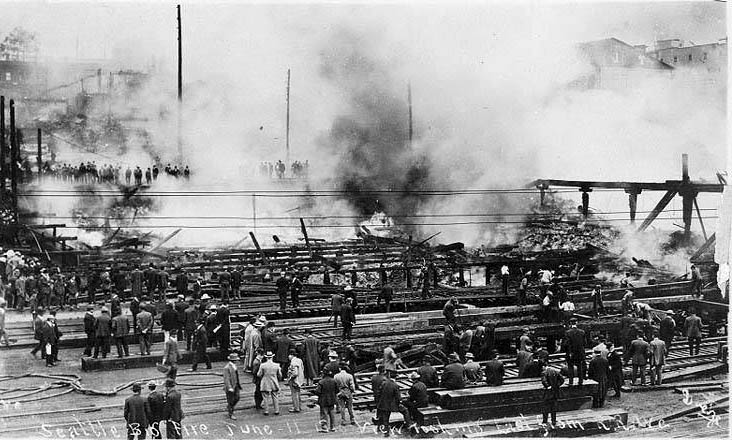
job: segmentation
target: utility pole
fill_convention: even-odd
[[[289,165],[289,157],[290,149],[289,145],[290,133],[290,83],[291,73],[289,67],[287,73],[286,98],[286,159],[285,163]]]
[[[0,197],[1,199],[4,195],[6,184],[6,154],[5,131],[5,97],[0,95]]]
[[[13,207],[13,218],[15,223],[17,223],[17,182],[18,178],[17,171],[17,162],[19,157],[15,119],[15,104],[13,99],[9,100],[10,124],[10,148],[11,184]]]
[[[178,124],[177,143],[179,160],[183,157],[181,132],[182,126],[182,95],[183,91],[182,84],[182,35],[181,12],[181,7],[179,3],[177,6],[177,26],[178,56],[177,88],[178,106]]]
[[[412,105],[411,82],[408,82],[408,133],[409,147],[412,148],[413,134],[413,126]]]

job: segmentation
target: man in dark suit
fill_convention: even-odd
[[[287,373],[289,366],[289,351],[295,348],[295,346],[292,340],[289,336],[289,329],[286,328],[282,330],[282,334],[276,339],[275,361],[280,364],[283,377],[287,377]]]
[[[584,369],[585,361],[585,332],[577,327],[577,319],[573,317],[570,321],[571,328],[566,332],[567,342],[567,355],[569,379],[569,385],[573,385],[574,373],[574,367],[577,366],[578,384],[582,386],[585,373]]]
[[[46,321],[43,325],[41,332],[45,345],[43,349],[46,356],[46,366],[48,367],[55,366],[54,349],[57,343],[57,336],[54,325],[54,316],[48,316]]]
[[[95,335],[96,319],[93,314],[94,306],[92,305],[87,306],[87,311],[84,317],[84,329],[86,336],[86,344],[85,349],[83,353],[84,356],[92,356],[92,351],[95,345]]]
[[[560,388],[564,381],[564,378],[561,374],[560,370],[552,366],[544,365],[541,377],[541,381],[544,388],[544,395],[543,397],[544,403],[542,411],[544,425],[548,422],[548,414],[551,413],[551,421],[552,425],[556,425],[556,418],[557,402],[561,397],[561,390]]]
[[[452,390],[457,389],[461,389],[465,387],[465,370],[463,364],[461,364],[458,355],[452,352],[449,357],[450,363],[444,368],[441,379],[441,383],[442,387]]]
[[[164,399],[162,394],[156,391],[156,384],[153,380],[148,383],[149,394],[146,399],[146,406],[145,406],[148,424],[151,428],[151,437],[154,439],[162,439],[162,431],[161,422],[164,417]]]
[[[684,333],[688,340],[689,350],[690,356],[697,355],[699,354],[699,349],[702,337],[701,329],[702,327],[702,322],[700,317],[696,315],[695,311],[692,309],[689,316],[685,319],[684,326]]]
[[[192,366],[189,371],[194,372],[197,370],[197,364],[200,362],[205,362],[207,369],[212,369],[211,362],[206,350],[208,346],[208,335],[202,319],[199,319],[198,324],[193,337],[193,350],[194,352]]]
[[[630,354],[632,366],[632,372],[631,377],[632,385],[635,385],[636,377],[640,372],[641,386],[645,386],[645,371],[649,356],[649,343],[642,339],[640,333],[635,340],[631,343],[630,350]]]
[[[197,327],[197,322],[200,315],[194,304],[194,300],[191,298],[188,302],[188,306],[184,312],[184,326],[186,345],[187,351],[191,351],[192,340]]]
[[[603,408],[608,388],[609,372],[609,365],[608,360],[603,357],[600,349],[594,349],[594,358],[590,361],[588,369],[588,378],[597,382],[596,393],[593,397],[593,407],[598,408]]]
[[[377,417],[379,421],[379,429],[385,436],[389,436],[389,421],[391,412],[401,412],[404,418],[404,426],[411,427],[412,423],[409,412],[405,406],[401,404],[401,400],[400,391],[398,386],[393,379],[396,375],[396,371],[386,371],[386,379],[382,385],[380,398],[377,404]]]
[[[102,357],[105,359],[110,350],[111,324],[111,318],[108,310],[106,307],[102,307],[100,316],[96,317],[95,334],[96,341],[93,356],[94,359],[98,358],[98,355],[101,347]]]
[[[659,336],[662,341],[664,341],[667,350],[669,350],[673,341],[674,336],[676,327],[676,324],[673,318],[673,310],[668,310],[665,317],[661,320],[659,328]]]
[[[32,356],[36,356],[36,353],[40,351],[42,359],[45,359],[45,347],[46,343],[43,339],[43,329],[46,323],[44,317],[43,319],[44,312],[43,308],[38,307],[36,315],[33,320],[34,336],[38,343],[31,351]]]
[[[148,425],[146,410],[146,403],[140,394],[141,392],[141,385],[135,382],[132,386],[133,395],[125,399],[124,416],[127,428],[127,436],[128,440],[132,440],[145,439]]]
[[[112,318],[111,328],[118,354],[118,357],[129,356],[129,348],[126,337],[129,332],[129,323],[127,316],[120,313]]]
[[[170,378],[165,381],[166,392],[164,396],[163,418],[166,422],[166,438],[173,439],[178,439],[182,438],[182,429],[181,422],[184,417],[184,414],[181,407],[181,394],[175,389],[176,381]]]
[[[240,399],[240,391],[242,388],[240,383],[238,370],[235,362],[239,361],[239,356],[235,353],[233,353],[228,356],[229,363],[224,367],[223,374],[224,386],[227,402],[227,410],[229,418],[236,421],[236,418],[233,413],[236,405]]]
[[[496,350],[492,349],[489,355],[489,359],[485,365],[485,371],[484,373],[486,384],[490,386],[499,386],[503,384],[503,380],[505,375],[504,365],[500,360],[496,359]]]

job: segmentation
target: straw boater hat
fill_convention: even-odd
[[[474,359],[474,355],[471,353],[469,352],[465,354],[465,358],[468,359]]]
[[[239,356],[235,353],[231,353],[230,355],[229,353],[228,360],[231,361],[236,361],[240,360]]]
[[[333,358],[337,359],[338,357],[338,353],[332,350],[328,352],[328,358]]]
[[[267,351],[264,356],[267,358],[273,358],[274,356],[273,352],[271,351]]]
[[[209,306],[209,310],[215,310],[217,309],[216,305],[213,304]]]
[[[212,298],[206,293],[204,293],[201,297],[202,300],[207,300]]]

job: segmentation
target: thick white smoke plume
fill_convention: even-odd
[[[724,31],[724,5],[693,6],[657,4],[645,9],[634,5],[543,5],[494,3],[486,4],[378,5],[267,5],[184,5],[185,85],[182,118],[183,162],[192,167],[192,181],[159,182],[153,191],[262,190],[254,200],[250,193],[196,197],[160,196],[156,219],[139,219],[140,230],[153,225],[160,237],[179,226],[208,226],[213,229],[185,229],[170,245],[211,245],[236,243],[255,227],[264,244],[272,244],[272,234],[292,243],[301,237],[298,218],[304,216],[313,236],[331,239],[352,236],[353,226],[381,210],[418,237],[441,232],[440,240],[493,245],[514,237],[510,226],[519,223],[536,196],[522,193],[454,194],[455,190],[523,187],[536,178],[660,180],[678,178],[680,153],[690,153],[692,177],[710,177],[725,159],[725,80],[710,85],[678,71],[671,77],[635,84],[626,90],[578,90],[567,86],[592,68],[577,55],[576,43],[615,36],[632,44],[651,44],[654,36],[717,39]],[[156,58],[156,71],[144,90],[133,98],[137,116],[146,118],[151,150],[138,138],[123,160],[148,165],[157,154],[164,163],[178,161],[178,127],[174,63]],[[292,71],[290,160],[310,161],[310,189],[345,190],[343,197],[266,197],[263,191],[293,189],[253,176],[260,160],[276,161],[285,157],[285,80],[288,67]],[[606,212],[628,210],[625,193],[592,193],[591,207]],[[164,41],[158,52],[147,45],[141,53],[174,53],[174,41],[156,29],[152,42]],[[408,141],[407,84],[412,89],[414,137],[411,146]],[[399,190],[442,190],[446,195],[404,197]],[[358,196],[358,190],[391,189],[396,193],[379,198]],[[660,196],[641,194],[638,211],[650,210]],[[173,18],[171,7],[150,11]],[[135,50],[119,50],[128,58]],[[342,228],[317,228],[337,224]],[[185,217],[227,217],[215,219]]]

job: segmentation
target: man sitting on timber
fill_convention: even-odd
[[[465,387],[465,368],[460,362],[459,356],[455,353],[451,353],[449,357],[450,362],[443,370],[441,381],[441,386],[448,389],[461,389]]]
[[[519,350],[521,350],[526,351],[526,347],[532,343],[532,341],[530,335],[530,329],[528,328],[523,328],[522,333],[522,334],[519,339]]]
[[[491,350],[489,355],[489,359],[485,365],[485,376],[486,384],[490,386],[499,386],[503,384],[503,380],[505,373],[504,366],[502,362],[497,359],[497,354],[496,350]]]
[[[452,296],[446,303],[443,309],[443,314],[446,319],[448,323],[452,323],[456,322],[455,310],[458,304],[458,299]]]
[[[418,372],[412,372],[409,377],[413,382],[413,383],[408,392],[408,397],[401,402],[406,407],[409,412],[411,419],[421,424],[423,421],[418,409],[427,407],[429,403],[428,399],[427,388]]]
[[[422,360],[422,365],[417,370],[422,382],[429,388],[434,388],[439,387],[439,376],[436,369],[432,366],[429,358],[426,355]]]
[[[477,383],[483,380],[483,373],[481,367],[478,363],[474,361],[474,355],[469,352],[465,354],[466,361],[464,365],[465,373],[467,382],[473,384]]]

